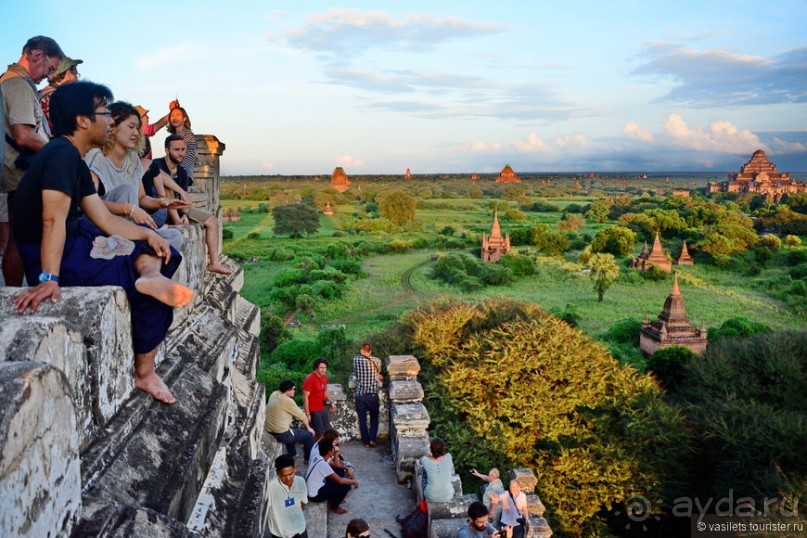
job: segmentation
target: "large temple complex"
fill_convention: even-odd
[[[675,274],[673,289],[666,299],[661,313],[656,320],[649,322],[646,317],[642,325],[640,335],[640,349],[651,355],[660,349],[674,346],[685,347],[698,355],[702,355],[707,346],[707,331],[703,325],[699,330],[694,327],[687,316],[683,298],[680,292],[677,275]]]
[[[340,192],[345,192],[349,187],[351,183],[344,171],[342,167],[336,167],[332,175],[331,182],[331,186],[335,189]]]
[[[482,240],[481,257],[483,261],[494,263],[498,262],[502,256],[508,253],[511,249],[510,239],[509,234],[502,236],[497,212],[494,215],[494,221],[490,235],[482,234]]]
[[[707,189],[709,194],[724,192],[747,194],[760,194],[773,201],[778,203],[785,194],[803,193],[807,191],[807,184],[792,180],[788,172],[779,173],[776,166],[768,160],[763,150],[756,150],[750,160],[743,165],[738,173],[730,173],[727,180],[719,183],[710,183]]]
[[[521,183],[522,179],[518,176],[515,173],[511,166],[508,163],[502,170],[494,182],[499,183]]]

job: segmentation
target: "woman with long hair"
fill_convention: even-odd
[[[194,167],[197,155],[197,145],[195,136],[191,128],[191,122],[186,111],[183,107],[177,106],[170,111],[168,130],[171,134],[179,134],[185,139],[187,149],[185,157],[181,164],[182,168],[187,172],[189,179],[189,184],[192,185],[194,176]]]
[[[112,128],[109,140],[102,148],[93,148],[87,152],[85,159],[96,187],[108,210],[112,213],[153,229],[179,252],[183,243],[183,237],[178,230],[165,227],[168,209],[188,206],[187,202],[171,199],[166,197],[156,198],[146,194],[142,183],[143,169],[138,153],[138,148],[142,141],[142,134],[140,130],[140,116],[137,110],[128,103],[119,101],[109,105]]]

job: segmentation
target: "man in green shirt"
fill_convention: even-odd
[[[305,414],[292,398],[296,389],[294,383],[287,379],[280,382],[279,389],[271,394],[267,403],[265,423],[265,431],[271,434],[280,442],[285,444],[287,453],[292,457],[296,457],[296,443],[302,443],[304,449],[303,460],[307,466],[311,449],[314,443],[314,430],[310,427],[309,422]],[[291,429],[291,423],[294,418],[303,423],[306,429]]]

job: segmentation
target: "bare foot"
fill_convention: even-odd
[[[161,378],[155,373],[153,372],[141,378],[136,376],[135,383],[137,388],[151,395],[157,400],[167,404],[173,404],[176,400]]]
[[[233,272],[225,266],[219,262],[214,262],[216,263],[211,263],[207,266],[207,270],[211,272],[220,274],[225,275],[229,275]]]
[[[160,275],[158,276],[143,276],[136,280],[135,285],[136,289],[143,294],[151,296],[163,303],[173,307],[183,307],[190,303],[193,297],[193,291],[185,286]]]

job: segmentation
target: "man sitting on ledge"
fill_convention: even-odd
[[[304,450],[304,464],[308,464],[310,452],[314,442],[314,431],[310,426],[306,416],[292,398],[295,391],[295,385],[291,380],[285,379],[279,385],[279,389],[271,394],[267,402],[265,422],[265,431],[271,434],[280,442],[285,444],[287,453],[292,457],[296,457],[296,443],[302,443]],[[304,424],[307,429],[291,429],[291,422],[295,418]]]
[[[89,82],[77,82],[58,88],[51,98],[51,117],[55,137],[36,156],[19,184],[15,200],[17,209],[14,230],[28,283],[39,283],[27,289],[14,300],[16,312],[35,311],[41,301],[48,299],[55,304],[60,295],[60,286],[122,286],[126,292],[130,302],[135,363],[135,386],[166,404],[176,400],[154,369],[154,357],[173,320],[173,308],[187,305],[193,297],[192,290],[170,279],[180,264],[181,256],[151,229],[133,224],[111,214],[97,195],[89,170],[83,159],[88,150],[107,143],[111,127],[110,113],[106,105],[114,98],[107,87]]]

